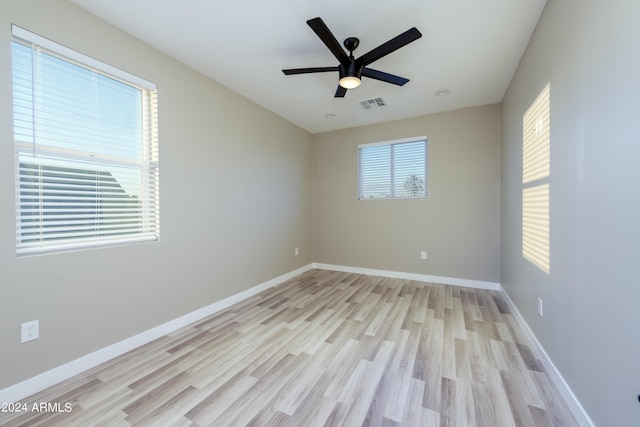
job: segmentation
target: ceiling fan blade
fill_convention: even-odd
[[[348,63],[349,59],[347,55],[340,44],[321,18],[317,17],[307,21],[307,23],[337,59],[341,63]]]
[[[340,98],[344,97],[347,91],[347,89],[342,87],[343,86],[338,85],[336,92],[334,97],[340,97]]]
[[[364,68],[362,72],[362,76],[372,78],[381,81],[397,85],[402,86],[408,82],[409,82],[409,79],[387,73],[377,70],[369,68]]]
[[[282,70],[285,75],[303,74],[314,73],[327,72],[338,71],[338,66],[332,67],[322,67],[304,68],[290,69],[286,69]]]
[[[412,28],[397,36],[365,54],[355,61],[360,65],[365,66],[375,61],[420,38],[422,35],[414,26]]]

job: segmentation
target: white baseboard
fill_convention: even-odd
[[[530,328],[505,290],[500,286],[500,290],[510,309],[533,348],[534,352],[543,364],[550,378],[569,408],[572,414],[580,426],[589,427],[596,427],[569,386],[553,363],[548,355]]]
[[[580,426],[591,427],[596,427],[582,406],[529,327],[506,292],[499,283],[472,280],[437,276],[391,271],[345,266],[317,263],[313,263],[312,268],[360,274],[395,278],[475,288],[492,290],[501,292],[515,317],[538,357],[543,364],[550,378],[569,408],[572,414]]]
[[[280,276],[202,308],[136,335],[57,367],[0,391],[0,402],[17,402],[38,392],[99,365],[138,347],[202,319],[256,294],[286,281],[313,268],[310,264]]]
[[[500,284],[492,282],[438,276],[383,270],[346,266],[317,263],[312,263],[313,268],[359,274],[370,275],[394,278],[427,282],[474,288],[492,290],[497,291],[501,289]]]
[[[499,291],[503,294],[508,305],[544,366],[552,381],[566,402],[573,415],[581,426],[594,427],[593,423],[521,315],[508,295],[499,283],[383,270],[316,263],[312,263],[258,285],[158,326],[38,375],[0,391],[0,402],[16,402],[110,360],[129,351],[202,319],[256,294],[286,281],[313,268],[319,269],[403,279]]]

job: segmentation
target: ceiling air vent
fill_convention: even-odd
[[[366,100],[360,101],[361,106],[366,110],[369,110],[373,108],[376,108],[385,106],[385,102],[382,98],[378,97],[379,98],[374,98]]]

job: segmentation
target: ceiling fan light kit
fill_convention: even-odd
[[[360,87],[362,76],[401,86],[407,83],[408,79],[366,67],[371,63],[420,38],[422,34],[414,27],[408,30],[356,59],[353,55],[353,51],[359,46],[359,39],[355,37],[350,37],[344,40],[344,45],[350,54],[347,55],[335,37],[330,31],[320,17],[308,20],[307,23],[336,58],[339,62],[339,66],[290,69],[281,70],[286,75],[339,71],[339,83],[334,97],[344,97],[347,90]]]
[[[361,84],[361,79],[356,76],[344,76],[346,77],[342,77],[339,81],[339,85],[344,88],[347,89],[354,89],[360,86]]]

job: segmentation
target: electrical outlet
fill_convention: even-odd
[[[421,251],[420,257],[421,255],[421,260],[426,260],[427,258],[427,251]]]
[[[297,248],[295,248],[294,253],[295,256],[298,256],[299,254],[299,249]]]
[[[34,340],[39,338],[39,320],[35,320],[21,324],[21,343],[23,343]]]
[[[543,302],[541,298],[538,298],[538,303],[537,307],[538,313],[540,317],[543,317]]]

